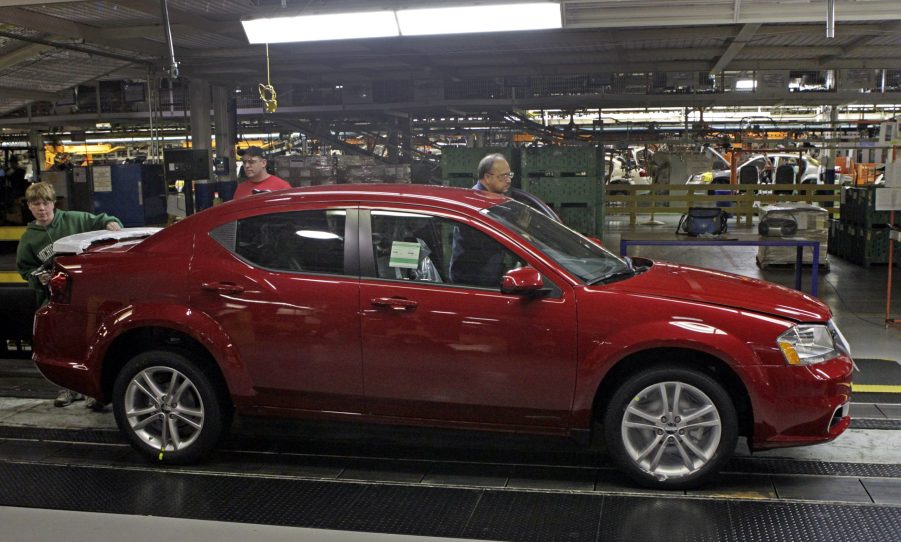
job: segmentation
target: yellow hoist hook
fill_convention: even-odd
[[[274,113],[278,107],[276,90],[274,88],[271,84],[270,75],[270,67],[269,48],[267,42],[266,47],[266,57],[267,79],[267,84],[260,83],[258,86],[259,95],[264,107],[265,112],[270,113]]]

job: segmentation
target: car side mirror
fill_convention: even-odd
[[[502,293],[506,294],[535,295],[543,292],[543,281],[539,272],[533,267],[525,266],[510,270],[503,276],[501,288]]]

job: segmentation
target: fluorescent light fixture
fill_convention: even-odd
[[[736,91],[750,91],[756,89],[756,80],[737,80],[736,83]]]
[[[542,2],[538,3],[469,6],[400,10],[396,12],[401,34],[405,36],[486,32],[514,31],[562,28],[561,5],[557,3]]]
[[[532,2],[517,4],[462,6],[453,7],[375,11],[371,12],[342,13],[251,19],[242,21],[249,42],[253,44],[317,41],[364,38],[472,33],[484,32],[491,33],[496,32],[562,28],[561,5],[556,2]]]
[[[276,43],[386,37],[399,35],[394,11],[378,11],[376,12],[365,12],[251,19],[242,21],[248,40],[251,44],[264,43]]]

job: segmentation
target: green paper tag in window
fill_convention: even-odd
[[[415,242],[406,242],[394,241],[392,244],[389,262],[389,267],[404,268],[414,269],[418,268],[420,248],[420,244]]]

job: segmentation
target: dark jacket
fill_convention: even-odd
[[[470,227],[461,225],[455,228],[453,237],[451,261],[449,272],[452,283],[499,288],[504,269],[503,262],[504,250],[502,245],[487,235]],[[472,188],[478,190],[487,190],[479,181]]]

